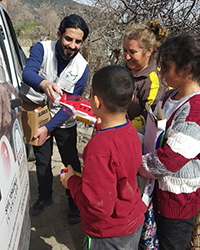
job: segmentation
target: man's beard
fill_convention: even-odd
[[[79,51],[80,50],[74,49],[69,48],[71,47],[67,47],[71,50],[75,52],[71,55],[72,54],[64,54],[64,51],[60,43],[60,40],[58,43],[58,52],[59,54],[62,58],[63,59],[67,61],[71,60],[76,56]]]

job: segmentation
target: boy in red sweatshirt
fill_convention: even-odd
[[[83,249],[99,250],[106,249],[112,250],[113,249],[129,250],[138,249],[138,244],[143,224],[146,207],[141,199],[141,193],[137,186],[136,175],[142,160],[141,144],[135,128],[126,118],[127,109],[132,98],[133,90],[133,79],[131,74],[126,68],[119,66],[107,66],[96,72],[92,80],[91,99],[91,106],[93,113],[101,119],[101,128],[92,138],[85,147],[83,154],[83,160],[84,164],[82,178],[76,176],[71,166],[68,164],[68,172],[60,175],[60,179],[64,187],[69,188],[72,196],[80,211],[82,223],[82,229],[87,235],[84,242]]]

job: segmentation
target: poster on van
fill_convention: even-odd
[[[23,142],[23,139],[17,118],[13,125],[13,138],[11,137],[9,138],[4,135],[1,137],[0,142],[0,191],[1,195],[0,200],[0,236],[0,244],[2,249],[17,249],[23,224],[29,193],[29,184],[27,168],[25,157],[25,150]],[[13,139],[13,146],[9,141]]]

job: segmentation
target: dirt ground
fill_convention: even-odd
[[[53,195],[54,203],[50,206],[46,208],[44,212],[39,215],[32,218],[32,222],[31,237],[30,246],[29,250],[51,250],[49,249],[58,250],[82,250],[82,245],[83,239],[85,234],[81,231],[81,222],[75,225],[70,225],[67,220],[68,212],[68,203],[67,198],[65,194],[65,188],[61,185],[59,175],[62,164],[57,148],[55,143],[53,156],[52,161],[52,168],[54,177],[53,180]],[[79,123],[78,126],[78,146],[77,144],[80,159],[82,163],[81,157],[83,149],[88,141],[91,137],[93,132],[93,128],[85,126],[83,123]],[[32,206],[37,199],[37,181],[36,176],[35,161],[31,161],[27,164],[29,165],[30,187],[31,198],[30,202]]]

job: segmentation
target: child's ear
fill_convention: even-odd
[[[192,66],[187,66],[185,71],[187,75],[190,75],[192,68]]]
[[[183,67],[179,70],[178,71],[179,76],[183,78],[188,78],[186,77],[190,76],[190,74],[192,67],[190,66],[185,66]]]
[[[96,109],[99,109],[101,105],[101,100],[98,96],[94,95],[93,99],[94,97],[94,102]]]
[[[133,93],[131,100],[132,102],[134,98],[134,94]]]

